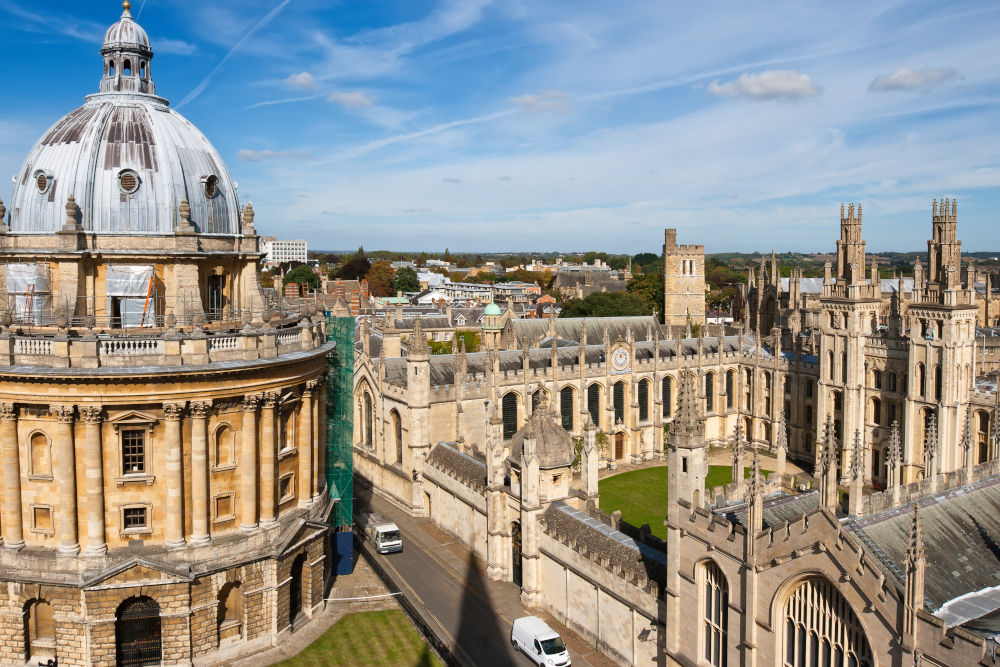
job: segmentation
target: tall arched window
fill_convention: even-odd
[[[917,368],[918,395],[922,398],[926,396],[926,374],[924,365],[922,363],[918,363]]]
[[[25,606],[26,637],[26,652],[31,660],[42,659],[54,659],[56,655],[56,647],[53,608],[46,600],[31,600]]]
[[[728,587],[725,577],[717,565],[710,561],[705,564],[702,569],[703,582],[702,611],[703,626],[701,659],[714,667],[724,667],[727,663]]]
[[[713,413],[715,409],[714,397],[715,399],[715,374],[710,372],[705,377],[705,405],[706,413]]]
[[[395,462],[402,465],[403,459],[403,438],[401,418],[397,410],[393,409],[390,414],[394,436],[395,456]]]
[[[989,457],[989,447],[990,431],[989,414],[985,411],[979,411],[973,422],[976,428],[975,441],[978,452],[975,459],[977,463],[983,463],[987,461]]]
[[[893,392],[897,391],[897,375],[893,372],[889,372],[887,375],[887,390]]]
[[[665,376],[662,380],[661,396],[662,408],[662,413],[663,417],[668,418],[672,415],[672,387],[673,381],[670,376]]]
[[[752,372],[748,369],[744,369],[744,408],[747,412],[751,411],[752,391]]]
[[[644,379],[638,383],[637,392],[637,398],[639,406],[639,421],[645,421],[649,420],[649,406],[648,402],[649,398],[649,381]]]
[[[934,369],[935,397],[936,401],[942,401],[943,389],[942,387],[943,383],[942,370],[940,365],[936,365]]]
[[[573,430],[573,415],[574,391],[571,386],[567,386],[560,390],[560,407],[561,423],[563,428],[568,431]]]
[[[827,357],[828,373],[828,380],[833,381],[835,376],[834,355],[833,351],[828,351]]]
[[[624,389],[624,383],[620,381],[613,385],[613,403],[615,424],[624,422],[624,408],[625,404]]]
[[[877,425],[881,423],[880,419],[881,417],[882,409],[881,400],[876,397],[872,399],[872,409],[871,422]]]
[[[735,374],[733,370],[726,371],[726,383],[725,387],[726,395],[726,405],[727,409],[732,409],[734,406],[734,376]]]
[[[873,388],[880,389],[882,385],[882,370],[875,369],[872,374]]]
[[[784,667],[841,666],[867,666],[872,664],[872,651],[859,620],[845,599],[828,580],[820,578],[811,578],[798,585],[787,598],[784,607]]]
[[[234,434],[233,429],[227,424],[221,424],[215,432],[214,450],[215,460],[215,467],[221,467],[235,465],[235,457]]]
[[[373,410],[373,404],[371,394],[366,391],[363,395],[364,444],[368,447],[373,447],[373,423],[374,419]]]
[[[217,618],[217,626],[218,638],[220,646],[224,644],[242,639],[244,635],[244,596],[240,582],[231,582],[224,585],[218,595]]]
[[[45,477],[51,477],[52,473],[51,452],[51,445],[48,437],[43,432],[34,432],[30,438],[30,473],[32,476]]]
[[[764,410],[766,415],[771,415],[771,390],[772,386],[770,373],[765,372],[763,375],[764,385],[764,404],[765,402]]]
[[[848,369],[848,365],[847,356],[846,352],[841,352],[841,381],[845,383],[847,382]]]
[[[587,390],[587,409],[596,428],[600,430],[601,426],[600,416],[601,410],[600,400],[601,388],[599,384],[595,383],[589,386]]]
[[[512,392],[505,395],[502,400],[502,410],[503,436],[505,440],[510,439],[517,432],[518,416],[517,395]]]

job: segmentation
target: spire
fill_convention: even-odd
[[[761,471],[758,448],[755,446],[753,449],[753,453],[751,473],[747,490],[748,497],[752,500],[764,495],[764,479]]]
[[[905,611],[903,619],[903,630],[902,645],[904,650],[916,654],[919,641],[917,630],[918,614],[925,606],[924,588],[926,563],[921,522],[918,506],[915,502],[909,542],[904,562],[905,572],[905,586],[904,595]]]
[[[862,480],[864,476],[864,459],[862,438],[860,429],[856,429],[853,442],[851,468],[851,477],[852,481],[858,480]]]
[[[704,427],[699,409],[700,402],[697,397],[697,391],[694,385],[694,376],[690,373],[682,373],[680,379],[676,414],[670,431],[680,434],[693,435],[701,435],[704,431]]]
[[[912,519],[910,536],[906,554],[906,563],[908,568],[913,567],[925,560],[925,552],[922,531],[922,523],[919,514],[919,506],[915,502]]]
[[[429,355],[429,347],[422,325],[421,319],[418,315],[415,319],[409,350],[409,356],[424,355]]]
[[[924,448],[925,448],[925,454],[926,471],[929,476],[936,474],[935,464],[938,451],[938,444],[937,421],[936,415],[932,413],[930,417],[926,432]]]
[[[901,462],[901,448],[899,427],[897,421],[893,421],[890,430],[890,434],[886,461],[889,468]]]
[[[778,424],[776,448],[781,451],[787,451],[788,447],[787,432],[787,425],[783,414]]]

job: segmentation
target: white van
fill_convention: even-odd
[[[571,660],[566,646],[561,637],[540,618],[533,616],[514,619],[511,632],[511,642],[513,646],[523,652],[540,667],[565,667],[571,665]]]

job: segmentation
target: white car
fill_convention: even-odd
[[[511,632],[511,642],[513,646],[523,652],[540,667],[566,667],[572,664],[567,647],[561,637],[540,618],[533,616],[514,619]]]

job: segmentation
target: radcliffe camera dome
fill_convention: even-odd
[[[236,187],[220,155],[203,134],[185,118],[169,108],[167,100],[156,96],[151,71],[152,52],[147,33],[132,18],[127,1],[121,19],[108,29],[102,49],[103,71],[99,92],[87,97],[86,103],[55,123],[30,151],[15,179],[10,205],[10,233],[51,233],[59,230],[67,220],[66,201],[72,195],[80,209],[79,222],[84,231],[106,234],[172,234],[181,222],[180,203],[186,199],[191,207],[190,221],[201,234],[239,235],[240,231],[239,208]]]

